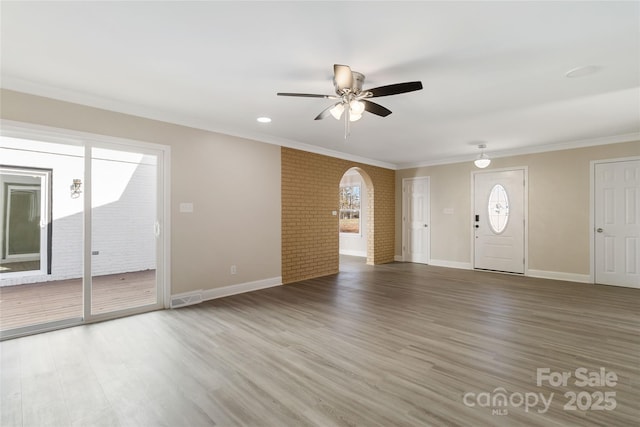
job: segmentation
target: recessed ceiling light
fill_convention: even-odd
[[[575,78],[582,77],[594,74],[600,70],[600,67],[593,65],[586,66],[582,66],[572,69],[565,73],[565,77],[570,78]]]
[[[267,117],[258,117],[257,120],[258,122],[263,123],[269,123],[273,120],[271,118]]]

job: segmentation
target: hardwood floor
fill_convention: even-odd
[[[79,318],[83,317],[83,306],[82,279],[71,279],[55,281],[4,287],[0,287],[0,330],[4,331],[21,327],[68,319]],[[146,271],[132,272],[94,277],[92,282],[93,288],[92,314],[100,314],[128,308],[156,303],[156,293],[155,270]]]
[[[493,426],[635,426],[640,418],[640,290],[581,284],[402,263],[372,266],[348,262],[337,275],[215,300],[176,310],[167,310],[0,342],[2,426],[129,425],[152,426],[356,426]],[[575,385],[578,368],[599,373],[600,368],[616,373],[616,384],[603,387]],[[615,392],[614,410],[568,410],[566,392],[575,393],[582,408],[598,400],[597,392]],[[572,372],[567,385],[536,384],[537,368],[549,368],[550,372]],[[507,406],[485,406],[487,396],[495,397],[503,388]],[[554,393],[548,411],[540,400],[533,406],[533,395],[547,399]],[[524,400],[532,405],[525,411]]]

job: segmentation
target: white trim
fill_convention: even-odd
[[[560,272],[537,270],[529,270],[526,272],[526,276],[531,277],[564,281],[576,282],[583,283],[593,283],[590,274],[583,274]]]
[[[368,256],[367,255],[366,251],[340,249],[339,254],[342,255],[353,256],[358,257],[362,257],[366,258]]]
[[[83,220],[83,236],[82,243],[83,247],[82,252],[83,278],[82,282],[83,296],[83,322],[92,322],[96,320],[91,315],[92,303],[92,248],[93,234],[92,221],[93,215],[92,202],[93,198],[92,153],[93,144],[84,144],[84,174],[83,178],[84,186],[83,209],[81,213]]]
[[[158,284],[163,292],[163,308],[170,308],[171,284],[171,186],[172,179],[171,174],[171,147],[166,145],[163,154],[163,158],[161,174],[164,180],[160,183],[163,188],[163,196],[162,207],[157,210],[164,216],[160,221],[160,237],[164,252],[161,257],[163,268],[163,273],[161,277],[156,277]]]
[[[526,270],[524,276],[537,278],[584,283],[593,283],[589,275],[573,273],[538,270],[533,269],[531,270]],[[475,271],[482,272],[508,274],[514,274],[495,271],[476,269],[473,268],[472,263],[443,260],[430,259],[428,264],[433,266]],[[402,261],[401,257],[396,256],[396,261]]]
[[[511,157],[521,155],[549,152],[564,150],[584,148],[594,146],[613,144],[636,141],[640,141],[640,131],[634,133],[624,134],[590,139],[566,141],[535,146],[530,146],[497,152],[485,153],[494,160],[494,158]],[[399,170],[440,165],[444,165],[458,163],[471,162],[477,158],[477,152],[472,155],[468,155],[452,157],[430,161],[405,163],[397,164],[395,169]]]
[[[206,290],[202,291],[203,301],[204,301],[240,294],[282,285],[282,276],[276,277],[238,284]]]
[[[394,261],[397,262],[405,262],[404,257],[401,255],[394,255]]]
[[[260,133],[216,126],[207,121],[194,120],[190,118],[179,119],[172,115],[129,108],[112,105],[106,106],[99,102],[86,102],[82,100],[70,99],[54,95],[35,95],[39,96],[47,96],[58,101],[72,103],[87,107],[103,109],[110,112],[120,113],[163,122],[226,135],[299,150],[360,163],[396,170],[397,164],[368,158],[296,141]],[[18,89],[19,91],[30,94],[40,92],[33,92],[29,90]],[[2,120],[2,127],[5,123],[12,123],[8,120]]]
[[[473,268],[472,264],[468,262],[461,262],[445,260],[429,259],[429,265],[441,267],[453,268],[467,270],[472,270]]]
[[[243,283],[205,290],[200,289],[192,291],[171,295],[169,299],[171,308],[173,309],[196,304],[206,301],[225,297],[254,291],[282,285],[282,276]]]
[[[24,336],[56,330],[64,328],[78,326],[83,324],[82,318],[72,318],[58,321],[48,322],[50,323],[32,325],[8,330],[0,331],[0,342],[9,339],[18,338]]]
[[[112,136],[92,133],[68,129],[28,123],[9,120],[4,119],[0,119],[0,134],[4,136],[26,139],[43,138],[47,138],[42,142],[49,142],[80,146],[96,143],[100,145],[100,148],[112,148],[116,150],[121,149],[124,145],[124,151],[131,151],[133,146],[139,152],[143,154],[155,154],[156,150],[166,151],[169,146],[162,144]],[[146,149],[152,150],[151,152],[143,151]]]
[[[368,158],[257,132],[228,128],[203,120],[133,105],[114,100],[51,87],[27,80],[12,76],[3,76],[4,88],[40,97],[47,97],[62,102],[71,103],[91,108],[102,109],[111,112],[137,116],[145,119],[158,121],[251,140],[274,145],[301,150],[322,155],[395,170],[450,164],[474,161],[477,153],[427,161],[400,163],[393,163]],[[634,141],[640,141],[640,132],[578,140],[561,141],[535,146],[531,146],[496,152],[487,153],[492,158],[496,158],[555,151]]]

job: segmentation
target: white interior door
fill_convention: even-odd
[[[640,160],[603,163],[595,164],[595,182],[594,189],[595,213],[594,217],[595,233],[595,283],[640,288]]]
[[[515,273],[524,273],[525,261],[525,173],[524,169],[502,171],[474,173],[474,268]]]
[[[403,244],[404,258],[407,261],[419,263],[428,263],[430,257],[429,250],[430,235],[429,224],[430,220],[429,213],[429,177],[403,179],[404,222],[405,236]]]

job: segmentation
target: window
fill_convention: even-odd
[[[0,221],[2,225],[2,233],[0,233],[0,271],[3,275],[7,273],[41,272],[43,274],[51,274],[51,212],[50,208],[51,186],[51,170],[43,169],[0,166]]]
[[[339,209],[339,229],[340,233],[349,233],[360,234],[360,220],[361,204],[360,186],[356,185],[356,186],[340,186]]]
[[[502,185],[496,184],[492,189],[489,196],[488,212],[490,227],[494,233],[499,234],[503,232],[507,226],[509,213],[509,202],[506,190]]]

